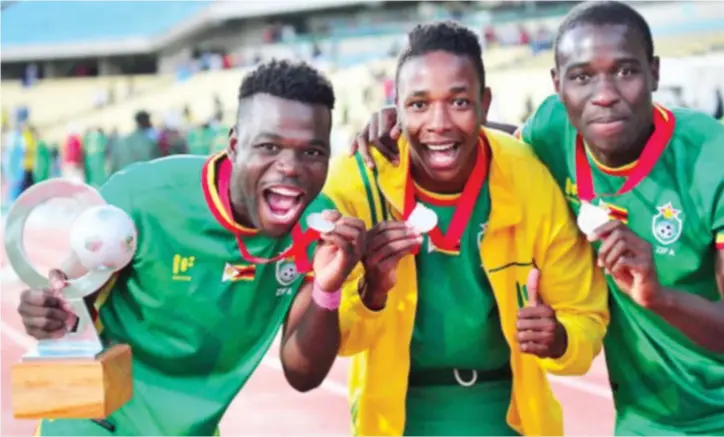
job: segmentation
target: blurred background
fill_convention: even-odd
[[[553,61],[551,47],[555,30],[565,13],[578,2],[546,1],[448,1],[444,2],[355,0],[229,1],[44,2],[28,1],[2,1],[1,22],[3,174],[23,182],[5,197],[11,199],[31,183],[61,174],[82,178],[97,186],[126,163],[125,149],[156,147],[149,157],[185,152],[207,154],[223,149],[235,114],[238,87],[244,72],[259,62],[275,57],[305,59],[326,72],[333,82],[339,100],[334,114],[333,145],[336,153],[345,148],[354,131],[362,127],[369,114],[394,98],[394,59],[404,42],[404,33],[416,23],[442,19],[458,20],[478,32],[484,45],[484,60],[494,96],[491,120],[519,124],[552,89],[548,73]],[[724,82],[724,10],[718,2],[651,2],[632,3],[648,20],[655,36],[656,51],[662,58],[662,86],[656,97],[663,104],[694,107],[721,119]],[[143,131],[151,141],[140,141],[138,133]],[[130,135],[135,142],[129,146],[124,141]]]

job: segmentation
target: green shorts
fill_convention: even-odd
[[[638,414],[628,412],[616,415],[615,436],[671,436],[694,435],[724,436],[724,423],[717,429],[699,430],[697,433],[682,427],[675,427],[667,424],[663,424],[657,421]]]
[[[511,400],[512,380],[504,380],[479,383],[470,387],[464,387],[459,385],[417,386],[409,387],[406,400],[406,418],[404,435],[409,436],[515,436],[520,435],[507,424],[506,417]]]

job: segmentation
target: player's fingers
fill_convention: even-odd
[[[625,254],[628,250],[626,242],[623,238],[621,238],[612,243],[609,249],[605,252],[600,252],[598,258],[598,266],[606,268],[610,270],[618,259]]]
[[[32,331],[41,331],[49,333],[56,331],[63,331],[67,330],[66,318],[60,319],[41,317],[24,317],[22,321],[25,328],[28,333]]]
[[[56,269],[53,269],[49,271],[48,277],[50,289],[55,291],[64,289],[68,284],[68,278],[66,274],[60,270]]]
[[[367,138],[368,143],[371,144],[378,142],[380,135],[380,118],[379,114],[376,114],[371,117],[368,127]]]
[[[338,220],[336,221],[336,225],[342,225],[346,226],[366,232],[366,227],[365,222],[357,218],[347,216],[343,216]]]
[[[366,165],[370,168],[374,168],[374,162],[371,156],[370,146],[368,142],[367,137],[368,133],[365,131],[357,135],[357,141],[358,151]]]
[[[408,237],[393,241],[374,250],[371,250],[368,246],[366,260],[369,265],[375,265],[382,262],[389,257],[401,257],[410,253],[414,249],[420,245],[422,241],[421,238],[412,237]]]
[[[342,218],[342,214],[338,211],[333,209],[328,209],[330,210],[323,210],[321,214],[324,219],[332,222],[336,222]]]
[[[47,291],[35,290],[26,289],[22,292],[20,298],[20,303],[19,308],[27,306],[37,306],[44,307],[61,308],[61,301]]]
[[[401,126],[398,121],[393,127],[390,132],[390,138],[396,141],[399,139],[402,131]]]
[[[536,306],[526,306],[518,310],[518,318],[522,319],[551,318],[555,316],[555,312],[550,306],[546,305],[540,305]]]
[[[549,347],[546,345],[542,345],[538,343],[532,342],[525,342],[519,344],[520,350],[524,353],[535,355],[543,358],[549,356]]]
[[[528,294],[528,298],[529,306],[534,306],[543,305],[539,295],[538,288],[540,276],[540,272],[537,268],[533,268],[529,273],[526,286]]]
[[[519,318],[516,322],[516,327],[518,331],[542,331],[551,332],[555,331],[556,323],[553,319],[549,318],[541,319],[521,319]]]
[[[601,239],[605,239],[608,235],[617,229],[621,227],[626,227],[623,223],[617,220],[611,220],[595,229],[591,235],[589,239],[593,241]]]
[[[370,235],[367,239],[367,252],[371,253],[382,250],[387,246],[396,244],[398,241],[405,240],[413,240],[419,242],[416,244],[422,244],[422,236],[407,228],[402,229],[390,229],[382,234]]]
[[[354,249],[350,241],[335,233],[328,233],[320,236],[321,240],[326,243],[332,245],[341,251],[347,254],[351,254],[354,253]]]
[[[68,312],[61,308],[57,308],[33,305],[25,305],[21,304],[17,309],[22,318],[33,318],[37,317],[58,320],[62,321],[66,320]]]
[[[545,345],[549,345],[553,343],[555,337],[554,332],[546,331],[518,331],[516,334],[516,338],[519,343],[524,343],[529,342],[541,344]]]
[[[624,233],[619,229],[615,229],[604,236],[601,240],[601,244],[598,251],[598,258],[601,260],[605,260],[609,253],[615,245],[617,245],[619,241],[624,241]]]

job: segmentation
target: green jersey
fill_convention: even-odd
[[[416,258],[419,295],[411,348],[411,366],[413,370],[434,369],[464,369],[495,370],[509,363],[510,350],[503,336],[496,302],[481,262],[480,247],[487,223],[490,210],[490,200],[486,182],[461,239],[461,251],[453,253],[437,248],[427,235]],[[440,230],[446,232],[455,210],[457,196],[435,194],[423,191],[418,187],[418,200],[437,213]]]
[[[86,183],[95,187],[99,187],[107,180],[107,149],[108,141],[106,136],[100,132],[95,130],[88,133],[83,140],[84,164],[86,179]]]
[[[547,99],[522,129],[522,139],[532,146],[564,191],[570,206],[577,215],[582,201],[593,189],[592,204],[606,206],[612,218],[625,222],[632,231],[652,245],[658,274],[662,285],[712,301],[721,300],[715,279],[715,252],[724,242],[724,128],[709,116],[685,109],[668,110],[655,106],[655,130],[639,161],[623,168],[611,169],[596,163],[567,117],[563,103],[555,96]],[[611,320],[604,346],[617,415],[617,434],[724,434],[724,355],[704,349],[656,314],[636,304],[607,276],[611,297]],[[635,185],[623,183],[638,175],[644,177]],[[651,168],[645,173],[640,170],[647,165]]]
[[[38,140],[35,150],[35,154],[33,174],[33,179],[34,183],[38,183],[50,178],[51,174],[52,160],[52,153],[47,143],[43,140]]]
[[[417,270],[418,300],[410,352],[411,356],[411,381],[406,399],[406,422],[405,435],[516,435],[506,422],[506,415],[510,402],[512,383],[509,372],[502,371],[503,378],[478,383],[473,388],[456,385],[416,385],[413,381],[425,377],[427,371],[452,373],[454,369],[466,369],[459,371],[461,380],[471,380],[471,370],[494,373],[509,366],[510,350],[502,332],[499,313],[490,283],[482,267],[480,248],[490,212],[490,196],[486,180],[479,194],[469,221],[463,233],[459,251],[447,251],[436,247],[429,235],[425,237],[419,253],[415,257]],[[459,196],[434,194],[417,187],[417,200],[437,213],[439,229],[445,234],[450,226]]]
[[[283,323],[298,289],[310,275],[298,273],[294,261],[288,258],[268,263],[253,263],[241,255],[241,245],[254,257],[272,258],[285,251],[292,243],[292,237],[269,238],[233,222],[226,194],[231,163],[223,153],[209,158],[189,155],[176,156],[133,165],[111,177],[101,190],[106,201],[126,211],[134,220],[138,233],[137,251],[131,265],[119,273],[111,289],[102,291],[96,300],[102,339],[107,343],[126,343],[132,347],[134,388],[132,399],[106,419],[116,427],[115,435],[213,435],[226,409],[265,355]],[[109,435],[104,429],[90,420],[56,420],[42,422],[41,435]]]
[[[221,125],[219,125],[210,127],[212,132],[211,136],[212,140],[211,145],[211,153],[218,153],[223,151],[227,149],[229,138],[229,129]]]
[[[214,138],[214,131],[209,127],[200,126],[192,129],[188,132],[186,140],[188,148],[190,154],[203,155],[205,156],[210,154],[212,145]]]

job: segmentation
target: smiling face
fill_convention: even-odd
[[[569,29],[559,43],[556,59],[557,67],[552,71],[555,88],[565,105],[571,122],[589,145],[605,154],[620,154],[635,149],[645,142],[652,130],[652,92],[657,89],[659,76],[659,58],[649,59],[640,32],[627,25],[598,25],[586,24]]]
[[[236,128],[229,145],[229,157],[233,165],[230,188],[231,201],[235,214],[240,220],[270,236],[278,237],[289,233],[310,201],[314,199],[321,190],[325,181],[330,157],[330,143],[331,115],[329,109],[321,105],[312,105],[276,97],[266,94],[258,94],[242,102]]]
[[[411,146],[411,158],[413,175],[417,183],[435,192],[460,192],[475,165],[480,125],[485,122],[490,102],[490,93],[488,89],[481,89],[481,82],[472,61],[468,57],[441,51],[434,51],[422,55],[411,57],[400,68],[397,85],[398,91],[397,105],[403,131]]]

